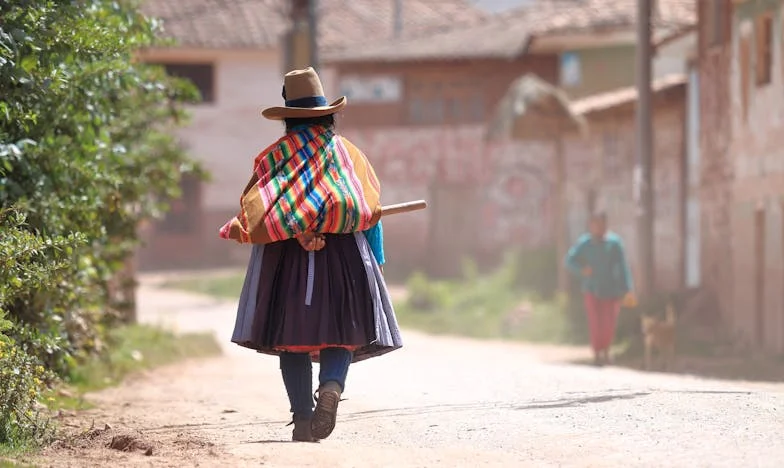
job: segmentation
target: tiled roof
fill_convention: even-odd
[[[636,23],[637,11],[637,0],[545,0],[539,2],[534,8],[538,13],[536,20],[537,24],[538,35],[563,34],[575,32],[602,31],[602,30],[633,27]],[[653,2],[657,7],[652,19],[654,28],[661,30],[676,30],[696,24],[696,0],[656,0]]]
[[[163,20],[165,36],[176,40],[179,46],[211,48],[273,48],[278,46],[281,35],[288,25],[287,9],[289,0],[146,0],[143,4],[143,12]],[[393,37],[394,13],[392,0],[319,0],[319,44],[322,51],[350,48],[359,48],[375,42],[386,41]],[[426,34],[454,25],[475,25],[487,15],[480,10],[472,7],[467,0],[404,0],[402,38],[409,38]]]
[[[319,0],[324,9],[319,26],[320,46],[326,51],[347,48],[358,50],[372,43],[385,42],[391,40],[394,34],[394,0]],[[405,39],[417,37],[449,28],[473,26],[481,22],[487,15],[480,10],[475,8],[466,0],[403,0],[403,27],[401,37]]]
[[[392,40],[365,47],[340,50],[325,55],[325,60],[333,62],[388,61],[400,61],[436,59],[494,57],[511,57],[520,53],[531,33],[531,25],[524,21],[514,21],[520,17],[505,16],[486,20],[475,26],[453,28],[422,37],[399,40]]]
[[[282,0],[145,0],[141,10],[146,14],[163,20],[164,37],[175,39],[178,46],[201,48],[266,48],[275,47],[285,24],[285,13]]]
[[[522,53],[532,38],[558,34],[605,32],[632,29],[636,22],[636,0],[538,0],[528,7],[504,14],[487,17],[475,26],[460,26],[426,36],[400,40],[393,40],[361,48],[353,48],[329,54],[326,59],[335,62],[376,61],[399,61],[437,59],[459,59],[486,57],[513,58]],[[696,21],[695,0],[658,0],[659,10],[652,20],[656,34],[671,34],[693,25]]]

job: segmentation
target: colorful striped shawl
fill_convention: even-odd
[[[372,167],[362,152],[346,139],[322,127],[307,127],[301,130],[288,134],[260,153],[255,159],[254,172],[240,199],[240,213],[220,229],[220,237],[244,243],[264,244],[289,239],[304,232],[335,233],[347,233],[367,230],[379,221],[381,213],[380,184]]]

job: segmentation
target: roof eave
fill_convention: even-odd
[[[277,49],[270,47],[258,47],[236,46],[218,47],[212,46],[190,45],[176,45],[174,46],[145,48],[136,51],[136,55],[140,60],[153,61],[188,62],[192,63],[207,61],[213,61],[227,57],[246,58],[250,60],[258,60],[259,57],[268,57],[272,60],[277,60]]]
[[[608,46],[634,44],[636,40],[634,31],[622,30],[603,33],[587,32],[557,34],[545,34],[533,36],[529,48],[530,53],[556,53],[568,50],[599,48]]]
[[[578,100],[572,101],[571,106],[572,111],[577,115],[582,116],[587,116],[604,112],[626,105],[636,103],[638,97],[636,87],[630,86],[591,95]],[[651,84],[651,91],[654,96],[681,88],[686,86],[688,79],[686,75],[677,74],[673,74],[654,80]],[[618,99],[606,99],[613,96],[618,96]]]
[[[433,55],[390,57],[379,56],[371,57],[324,57],[322,60],[325,65],[336,66],[368,65],[369,64],[398,64],[409,63],[463,61],[486,60],[508,60],[517,58],[520,54],[514,53],[499,52],[490,54],[478,55]]]

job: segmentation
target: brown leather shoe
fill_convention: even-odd
[[[311,426],[312,436],[317,439],[325,439],[331,434],[335,427],[338,406],[342,391],[340,386],[337,382],[329,381],[319,388],[316,399],[317,404],[311,422]]]
[[[292,441],[297,442],[317,442],[318,440],[313,437],[311,429],[311,417],[299,417],[295,415],[290,425],[293,424],[294,428],[292,434]]]

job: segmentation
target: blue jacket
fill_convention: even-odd
[[[572,273],[581,277],[583,290],[601,298],[620,298],[633,289],[633,283],[622,240],[617,234],[608,231],[603,241],[594,241],[591,235],[587,233],[582,235],[569,251],[566,258],[566,266]],[[591,268],[592,274],[587,277],[582,276],[582,269],[587,266]]]
[[[385,263],[385,254],[383,244],[383,228],[380,220],[377,224],[363,232],[370,246],[372,252],[379,266],[383,266]]]

